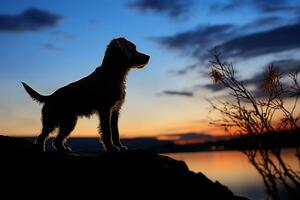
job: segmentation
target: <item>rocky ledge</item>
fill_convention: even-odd
[[[64,193],[74,196],[84,193],[86,198],[96,195],[100,196],[104,195],[108,195],[113,198],[119,196],[132,199],[135,198],[144,199],[153,198],[160,199],[165,196],[168,199],[181,197],[184,199],[222,199],[243,200],[247,198],[236,196],[226,187],[218,182],[214,182],[210,180],[203,174],[190,171],[184,162],[175,160],[169,157],[160,155],[152,152],[135,150],[131,151],[115,153],[99,152],[101,153],[75,153],[39,152],[31,142],[22,139],[4,136],[0,136],[0,147],[1,171],[2,175],[1,179],[2,185],[2,192],[11,188],[25,190],[38,191],[44,194],[56,192],[61,194]]]

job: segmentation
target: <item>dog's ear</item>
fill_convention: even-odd
[[[125,44],[124,46],[124,42],[123,44],[119,39],[116,39],[115,41],[118,47],[124,52],[128,51],[127,50]]]
[[[123,54],[125,54],[128,59],[130,59],[132,57],[132,53],[128,45],[126,40],[124,39],[117,39],[115,40],[116,44],[120,50],[121,50]]]

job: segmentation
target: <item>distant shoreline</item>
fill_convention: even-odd
[[[137,138],[123,139],[122,142],[131,149],[137,149],[153,151],[159,153],[169,153],[192,152],[199,152],[222,151],[236,151],[256,149],[260,146],[263,148],[292,148],[300,146],[300,134],[295,133],[291,132],[286,132],[282,133],[279,133],[260,136],[259,140],[261,144],[259,144],[250,137],[235,137],[199,143],[185,144],[177,144],[171,140],[159,140],[155,138],[148,137],[142,138]],[[94,137],[70,137],[67,143],[74,151],[85,152],[98,152],[103,150],[100,143],[98,138]],[[51,137],[45,146],[47,146],[47,150],[51,150]],[[35,137],[18,137],[34,142]]]

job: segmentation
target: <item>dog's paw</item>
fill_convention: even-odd
[[[120,148],[117,146],[112,145],[112,146],[105,147],[107,148],[105,149],[109,152],[120,152]]]
[[[63,147],[65,148],[58,148],[60,149],[56,148],[55,150],[60,152],[67,153],[71,153],[72,151],[72,149],[68,147]]]
[[[72,149],[70,147],[60,144],[59,145],[54,143],[52,145],[55,151],[63,152],[67,153],[72,152]]]
[[[127,147],[122,145],[123,146],[119,146],[120,151],[124,151],[123,152],[128,150],[128,148]]]
[[[70,147],[66,146],[64,148],[65,153],[66,152],[72,152],[72,149]]]

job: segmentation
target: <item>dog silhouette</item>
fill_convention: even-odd
[[[35,142],[38,148],[45,152],[45,142],[53,130],[58,129],[58,133],[52,144],[55,150],[60,151],[72,151],[69,147],[65,145],[66,140],[76,125],[78,117],[83,116],[89,116],[96,113],[100,119],[99,132],[104,148],[108,151],[122,151],[128,149],[120,143],[118,124],[119,112],[125,99],[126,76],[131,68],[142,68],[148,63],[150,56],[137,51],[136,46],[125,38],[118,38],[112,40],[107,47],[101,66],[97,68],[89,75],[77,81],[58,89],[50,95],[42,95],[35,91],[29,86],[23,82],[22,83],[28,94],[36,101],[43,104],[42,111],[42,130]]]

